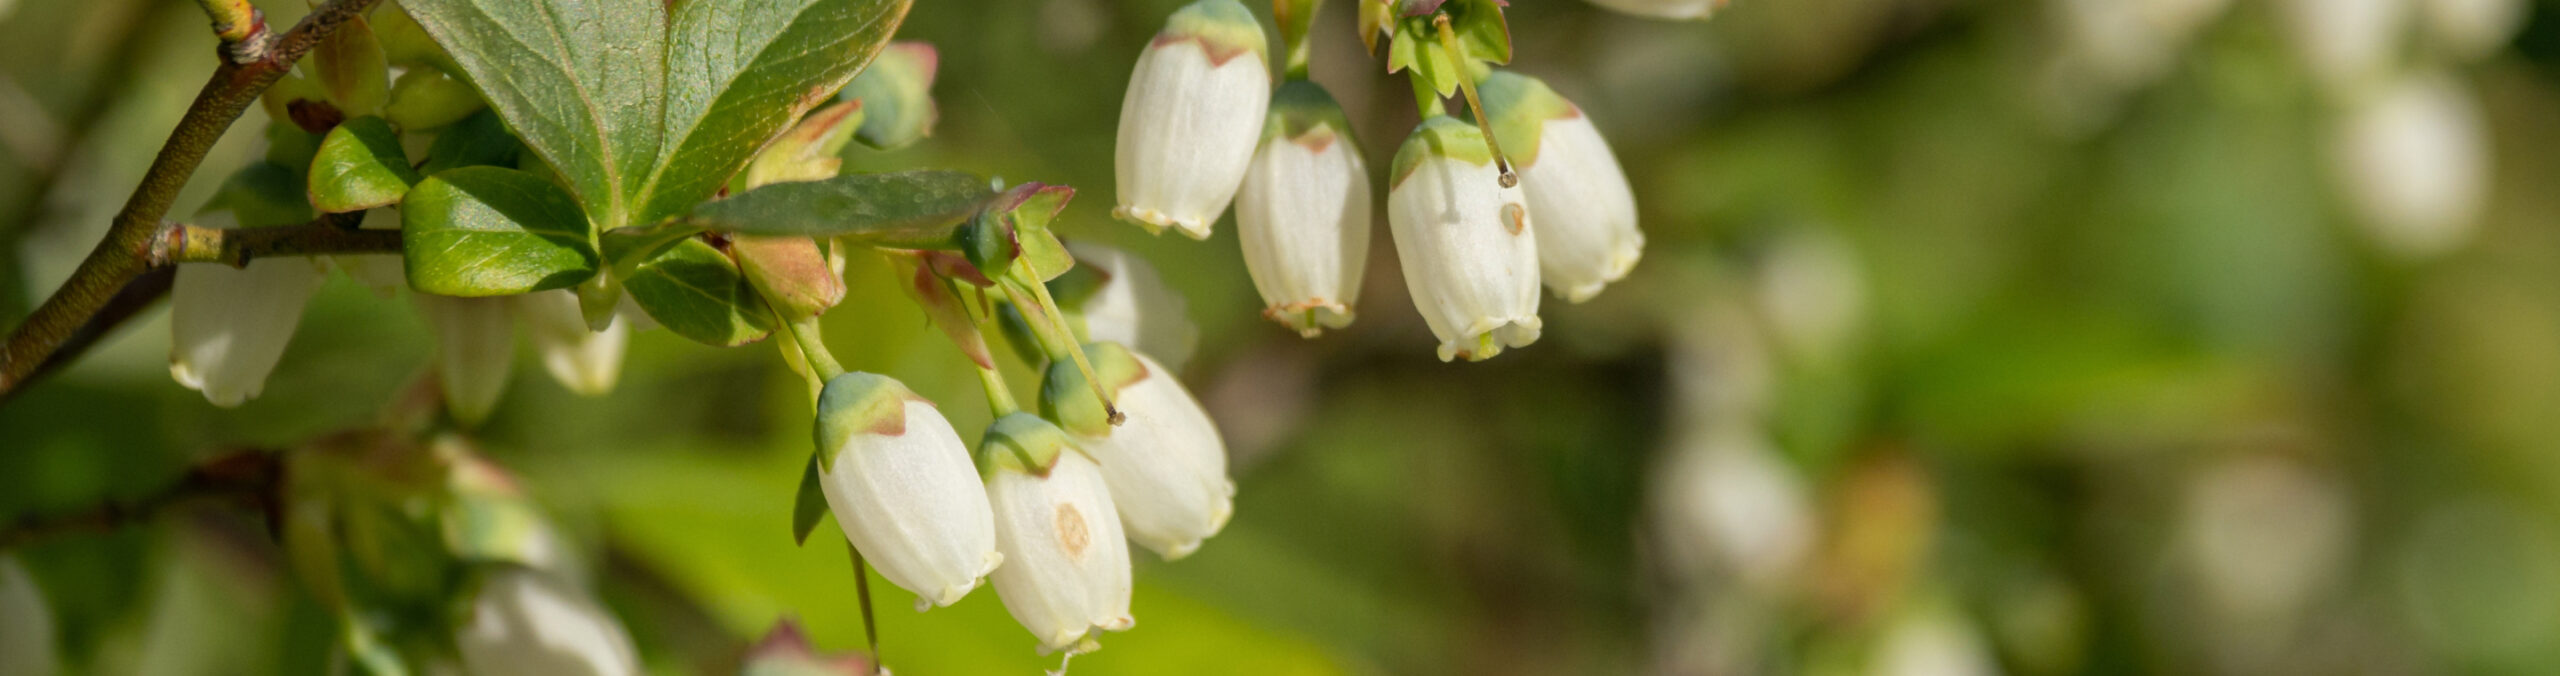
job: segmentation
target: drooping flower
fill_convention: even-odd
[[[470,616],[454,638],[467,671],[478,676],[625,676],[638,673],[638,662],[631,639],[621,624],[598,604],[560,580],[529,569],[507,566],[493,569],[483,580],[472,602]]]
[[[1038,639],[1043,655],[1061,650],[1080,654],[1097,649],[1100,632],[1125,630],[1135,625],[1129,611],[1132,588],[1128,547],[1112,495],[1099,467],[1085,453],[1072,446],[1063,430],[1029,413],[1012,413],[991,424],[980,447],[980,464],[986,479],[986,495],[994,511],[996,542],[1006,561],[989,576],[1008,612]]]
[[[214,406],[233,407],[258,396],[294,333],[305,306],[324,280],[323,272],[310,260],[283,257],[253,259],[242,269],[216,264],[181,265],[173,281],[171,375],[181,385],[200,391]],[[203,213],[198,222],[206,227],[231,227],[235,222],[229,210]]]
[[[1151,232],[1174,226],[1193,238],[1204,239],[1236,193],[1255,148],[1272,88],[1264,30],[1238,0],[1200,0],[1176,12],[1139,58],[1123,102],[1115,157],[1118,203],[1114,215],[1140,224]]]
[[[2476,228],[2479,212],[2485,202],[2492,170],[2482,114],[2459,83],[2441,76],[2412,76],[2353,105],[2342,122],[2337,143],[2337,174],[2344,182],[2342,193],[2373,238],[2385,251],[2412,258],[2430,257],[2462,245]]]
[[[610,392],[615,386],[630,332],[630,323],[615,315],[602,331],[591,330],[583,317],[575,291],[560,289],[513,296],[515,315],[524,325],[548,373],[565,387],[581,395],[599,396]]]
[[[1644,243],[1630,183],[1610,148],[1581,109],[1535,78],[1499,70],[1484,79],[1479,89],[1500,147],[1517,169],[1534,229],[1542,279],[1553,292],[1570,302],[1583,302],[1626,275],[1639,260]]]
[[[1216,426],[1196,399],[1161,365],[1116,343],[1092,343],[1084,346],[1090,363],[1126,419],[1118,426],[1111,425],[1094,391],[1074,363],[1052,362],[1042,384],[1041,413],[1074,436],[1077,442],[1099,465],[1129,539],[1172,561],[1189,555],[1224,526],[1232,513],[1233,482],[1228,478],[1226,448]]]
[[[465,298],[414,292],[411,297],[437,337],[436,371],[449,414],[465,427],[474,427],[486,419],[505,390],[511,370],[513,351],[513,326],[509,314],[511,302],[505,297]]]
[[[1005,559],[997,552],[993,516],[969,450],[937,408],[895,380],[876,374],[856,372],[839,375],[827,382],[819,401],[815,435],[819,450],[831,458],[821,487],[831,512],[857,550],[891,582],[916,594],[918,611],[957,603]]]
[[[2511,42],[2522,25],[2531,5],[2523,0],[2418,0],[2421,18],[2433,37],[2456,57],[2475,59],[2489,54]]]
[[[2409,20],[2411,4],[2408,0],[2286,0],[2276,4],[2304,67],[2335,92],[2350,93],[2381,78],[2389,70]]]
[[[1368,174],[1339,105],[1319,86],[1307,81],[1290,81],[1275,93],[1261,141],[1237,198],[1236,220],[1247,270],[1266,303],[1264,315],[1311,338],[1326,328],[1343,328],[1351,323],[1368,252],[1374,207]]]
[[[1197,347],[1198,330],[1187,315],[1187,302],[1142,258],[1116,248],[1079,242],[1067,245],[1081,268],[1097,273],[1100,284],[1073,301],[1061,296],[1060,303],[1072,303],[1089,342],[1115,342],[1152,355],[1178,370]]]
[[[1474,127],[1443,115],[1424,121],[1399,150],[1391,171],[1388,216],[1410,295],[1439,342],[1438,355],[1445,361],[1463,357],[1472,361],[1494,357],[1506,348],[1530,345],[1540,336],[1538,246],[1532,218],[1517,187],[1504,187],[1483,134]]]
[[[1665,19],[1684,20],[1704,20],[1726,5],[1728,0],[1589,0],[1592,4],[1627,14]]]

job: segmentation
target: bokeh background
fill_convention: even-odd
[[[1650,247],[1632,277],[1585,305],[1547,301],[1545,339],[1482,364],[1441,364],[1405,295],[1383,224],[1354,327],[1307,342],[1262,320],[1228,221],[1209,242],[1152,237],[1110,220],[1112,134],[1129,67],[1174,0],[921,1],[900,35],[941,48],[936,137],[904,151],[855,155],[855,170],[937,166],[1080,187],[1062,232],[1141,254],[1186,301],[1198,338],[1181,374],[1222,425],[1240,489],[1235,520],[1196,556],[1170,565],[1138,553],[1136,627],[1073,663],[1080,674],[2523,674],[2560,672],[2560,194],[2560,2],[2489,0],[1738,0],[1705,24],[1643,21],[1570,0],[1513,0],[1516,65],[1578,102],[1609,137],[1637,190]],[[571,396],[521,353],[509,393],[478,443],[525,482],[578,549],[596,588],[662,674],[718,669],[786,616],[831,651],[862,645],[853,584],[839,539],[794,547],[786,524],[808,438],[806,390],[765,345],[718,351],[656,331],[636,335],[619,389],[602,399]],[[0,523],[147,495],[224,450],[281,447],[365,422],[426,369],[433,342],[413,308],[338,276],[318,295],[261,399],[219,410],[166,376],[167,311],[155,310],[79,363],[0,408]],[[172,0],[0,0],[0,325],[20,318],[93,243],[212,64],[213,39],[193,4]],[[176,509],[132,528],[48,538],[8,552],[25,570],[0,581],[0,633],[41,627],[67,673],[322,673],[330,668],[331,619],[290,577],[257,519],[227,509]],[[848,367],[891,373],[937,401],[963,431],[986,421],[965,363],[870,261],[855,261],[851,298],[826,323]],[[920,616],[877,580],[886,660],[902,674],[1028,673],[1051,666],[989,592]],[[1370,167],[1382,168],[1415,119],[1407,86],[1361,52],[1345,0],[1318,21],[1314,75],[1348,107]],[[191,185],[183,214],[253,151],[254,109]],[[298,0],[261,2],[278,22],[302,13]]]

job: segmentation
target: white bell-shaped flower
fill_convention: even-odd
[[[1043,655],[1061,650],[1080,654],[1097,649],[1100,632],[1125,630],[1135,625],[1129,611],[1132,588],[1129,552],[1112,494],[1096,462],[1069,444],[1065,432],[1031,414],[1014,413],[991,424],[980,450],[988,500],[993,506],[997,546],[1006,561],[989,577],[1009,613],[1038,639]]]
[[[2406,34],[2412,0],[2281,0],[2276,8],[2306,69],[2335,93],[2348,94],[2372,83],[2389,71]]]
[[[1218,430],[1203,407],[1166,368],[1145,356],[1114,343],[1093,343],[1085,346],[1090,364],[1126,418],[1117,426],[1110,424],[1094,390],[1073,362],[1052,362],[1043,382],[1041,413],[1074,436],[1079,446],[1099,464],[1129,539],[1172,561],[1188,555],[1221,529],[1232,514],[1235,486],[1228,476],[1226,448]]]
[[[1275,94],[1262,139],[1237,198],[1236,220],[1246,267],[1266,304],[1264,315],[1309,337],[1351,323],[1367,256],[1374,209],[1372,191],[1361,154],[1339,105],[1319,86],[1307,81],[1289,81]]]
[[[1626,275],[1640,258],[1644,243],[1630,182],[1606,142],[1580,109],[1535,78],[1510,72],[1492,72],[1478,87],[1501,149],[1516,168],[1534,229],[1543,283],[1567,302],[1583,302]]]
[[[483,580],[471,605],[471,617],[456,631],[455,642],[467,671],[477,676],[625,676],[638,673],[638,662],[633,644],[624,627],[601,606],[558,579],[533,570],[509,566],[492,570]]]
[[[858,552],[889,581],[917,595],[918,611],[957,603],[1005,559],[997,552],[993,514],[969,449],[937,408],[893,379],[876,374],[856,372],[840,375],[827,382],[817,407],[816,440],[828,461],[821,488],[831,512]]]
[[[372,254],[345,254],[332,256],[331,260],[352,279],[362,284],[381,298],[389,298],[407,285],[402,256],[397,253],[376,253]],[[365,212],[360,227],[366,230],[400,230],[401,218],[397,206],[376,207]]]
[[[513,296],[515,315],[526,328],[537,353],[550,375],[573,392],[589,396],[599,396],[610,392],[617,382],[630,331],[630,323],[616,314],[602,331],[591,330],[584,318],[575,291],[560,289]]]
[[[511,370],[513,351],[513,323],[510,316],[510,299],[502,297],[466,298],[413,292],[412,299],[437,337],[436,371],[449,414],[465,427],[474,427],[485,420],[505,391]]]
[[[1483,134],[1474,127],[1444,115],[1424,121],[1396,154],[1390,180],[1389,220],[1410,296],[1440,343],[1437,354],[1445,361],[1463,357],[1471,361],[1491,358],[1507,347],[1529,346],[1540,336],[1538,241],[1531,231],[1534,223],[1518,187],[1504,187]]]
[[[241,269],[217,264],[189,264],[180,266],[173,281],[171,375],[181,385],[200,391],[214,406],[233,407],[258,396],[294,333],[306,304],[324,281],[324,271],[306,258],[279,257],[254,259]],[[229,210],[203,213],[198,222],[206,227],[230,227],[235,222]]]
[[[2485,120],[2468,92],[2457,82],[2440,76],[2415,76],[2402,81],[2353,106],[2342,121],[2336,157],[2341,192],[2375,241],[2386,251],[2409,258],[2425,258],[2456,248],[2471,237],[2486,199],[2492,173]]]
[[[1685,20],[1704,20],[1726,5],[1729,0],[1589,0],[1591,4],[1627,14],[1662,19]]]
[[[1264,32],[1251,13],[1236,0],[1200,0],[1176,12],[1138,59],[1122,106],[1115,157],[1118,203],[1114,215],[1140,224],[1151,232],[1174,226],[1193,238],[1204,239],[1236,193],[1257,144],[1272,86]]]
[[[2453,55],[2465,59],[2476,59],[2494,52],[2511,41],[2522,26],[2530,7],[2525,0],[2419,0],[2422,18],[2431,35]]]
[[[1187,302],[1142,258],[1119,249],[1079,242],[1067,245],[1079,266],[1089,268],[1101,278],[1101,283],[1077,301],[1060,298],[1060,302],[1075,305],[1071,308],[1080,318],[1086,340],[1093,342],[1115,342],[1155,356],[1178,371],[1197,347],[1198,329],[1187,316]]]

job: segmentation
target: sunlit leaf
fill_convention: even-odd
[[[624,281],[624,288],[649,316],[671,331],[694,341],[719,346],[732,346],[760,340],[770,331],[770,314],[730,257],[699,238],[685,239],[639,264],[631,277]]]
[[[331,130],[324,138],[313,160],[309,174],[308,191],[311,204],[323,212],[339,213],[395,204],[421,177],[410,165],[401,148],[397,134],[388,122],[379,117],[367,116],[351,120]]]
[[[907,248],[951,248],[952,230],[968,220],[996,194],[984,179],[963,172],[930,170],[877,174],[847,175],[821,181],[777,183],[699,206],[684,219],[697,227],[750,234],[840,237],[860,243]]]
[[[431,175],[413,189],[402,207],[404,255],[410,285],[417,290],[448,296],[495,296],[569,287],[594,275],[599,259],[590,242],[588,224],[573,198],[558,186],[523,172],[495,167],[464,167]]]

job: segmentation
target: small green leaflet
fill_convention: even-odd
[[[331,130],[323,139],[309,170],[308,192],[311,203],[322,212],[339,214],[398,203],[420,176],[410,165],[401,148],[396,131],[381,117],[365,116],[350,120]]]
[[[796,493],[792,526],[795,543],[805,545],[806,539],[828,513],[828,509],[820,483],[821,479],[818,455],[813,452],[807,465]]]
[[[631,277],[624,281],[624,288],[649,316],[671,331],[694,341],[719,346],[733,346],[760,340],[770,332],[770,313],[730,257],[699,238],[685,238],[638,265]]]
[[[521,171],[476,165],[430,175],[410,191],[402,210],[404,255],[410,286],[422,292],[465,297],[508,295],[573,286],[595,275],[599,262],[588,236],[589,226],[576,201],[558,186]]]

